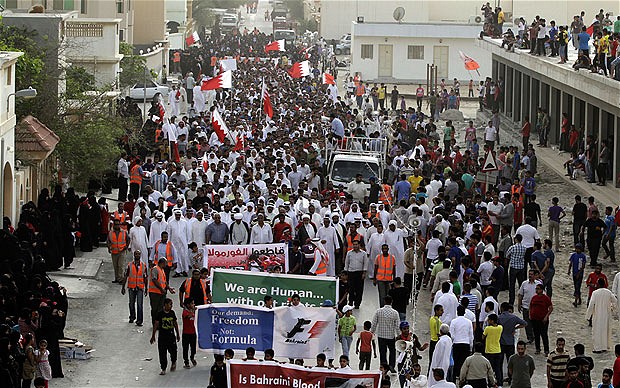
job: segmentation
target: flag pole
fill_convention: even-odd
[[[263,75],[262,79],[262,83],[260,95],[260,110],[259,115],[263,116],[263,104],[264,94],[263,96],[264,90],[265,80]],[[260,118],[259,123],[263,120],[261,119]]]

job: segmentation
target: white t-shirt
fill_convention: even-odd
[[[496,141],[497,133],[497,129],[496,131],[495,127],[489,126],[485,128],[485,141]]]
[[[477,271],[480,275],[480,284],[483,286],[487,286],[491,284],[490,278],[493,272],[494,268],[493,263],[490,261],[485,261],[480,264],[480,265]]]
[[[536,228],[528,224],[524,224],[516,230],[515,234],[520,234],[523,239],[521,244],[527,248],[531,248],[534,246],[535,240],[539,240],[540,236]]]

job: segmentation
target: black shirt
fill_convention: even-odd
[[[200,280],[186,279],[182,284],[179,291],[185,293],[185,288],[187,282],[191,281],[190,292],[190,296],[193,300],[196,306],[204,304],[204,296],[205,298]],[[206,283],[205,288],[207,295],[211,293],[210,286]]]
[[[226,388],[227,386],[226,367],[224,363],[221,367],[215,364],[211,367],[210,371],[212,379],[212,385],[216,388]]]
[[[579,202],[574,205],[572,210],[573,216],[573,220],[576,221],[585,221],[587,218],[587,206],[584,202]]]
[[[159,324],[158,329],[159,335],[159,339],[175,339],[175,334],[174,323],[178,320],[175,313],[172,309],[168,312],[163,310],[156,315],[156,320]]]
[[[402,287],[394,288],[390,289],[388,293],[393,299],[392,306],[397,312],[402,313],[406,313],[406,308],[409,301],[409,289],[405,287],[401,286]]]
[[[602,239],[602,235],[606,228],[604,221],[599,218],[597,219],[590,218],[585,221],[584,225],[587,229],[587,236],[588,240],[591,239],[595,239],[599,240]]]
[[[541,210],[541,209],[538,203],[534,202],[528,202],[524,207],[524,214],[526,218],[529,217],[534,221],[538,221],[538,214],[540,214]]]

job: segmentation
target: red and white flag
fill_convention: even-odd
[[[306,47],[308,48],[303,48],[297,53],[302,54],[303,54],[305,59],[309,59],[311,55],[310,55],[309,51],[313,48],[311,47]]]
[[[245,148],[245,135],[238,134],[234,148],[235,151],[243,151]]]
[[[323,73],[322,78],[322,83],[325,84],[335,85],[335,81],[334,76],[328,73]]]
[[[187,46],[191,46],[196,43],[199,42],[200,42],[200,38],[197,32],[193,32],[192,35],[188,36],[186,39],[186,44]]]
[[[220,88],[232,88],[232,72],[233,71],[229,70],[219,74],[215,77],[203,82],[201,86],[201,90],[214,90]]]
[[[220,142],[224,142],[224,140],[227,136],[230,137],[230,133],[226,124],[217,109],[214,109],[212,116],[212,124],[213,128],[217,135]]]
[[[306,61],[298,62],[294,63],[288,71],[289,75],[293,78],[300,78],[311,75],[310,74],[310,70],[309,63],[306,59]]]
[[[271,103],[269,94],[267,90],[266,85],[263,78],[262,90],[261,95],[262,93],[263,112],[271,119],[273,116],[273,108]]]
[[[282,40],[278,40],[270,43],[265,46],[264,50],[265,52],[276,51],[285,51],[285,41],[283,38]]]

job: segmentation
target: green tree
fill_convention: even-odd
[[[134,54],[134,47],[126,42],[121,42],[119,52],[125,56],[122,58],[120,65],[123,71],[121,72],[119,77],[121,89],[133,86],[136,83],[144,80],[146,61],[143,57]]]
[[[44,90],[43,86],[47,79],[47,74],[44,70],[44,58],[45,54],[33,39],[38,32],[5,25],[0,22],[0,51],[20,51],[24,54],[17,60],[16,67],[16,90],[32,87],[38,90],[40,95]],[[29,114],[41,118],[40,113],[45,109],[45,104],[40,96],[34,99],[19,99],[15,101],[15,109],[17,117],[20,118]]]
[[[71,66],[66,71],[66,97],[72,99],[79,97],[85,92],[95,90],[95,77],[84,68],[79,66]]]

